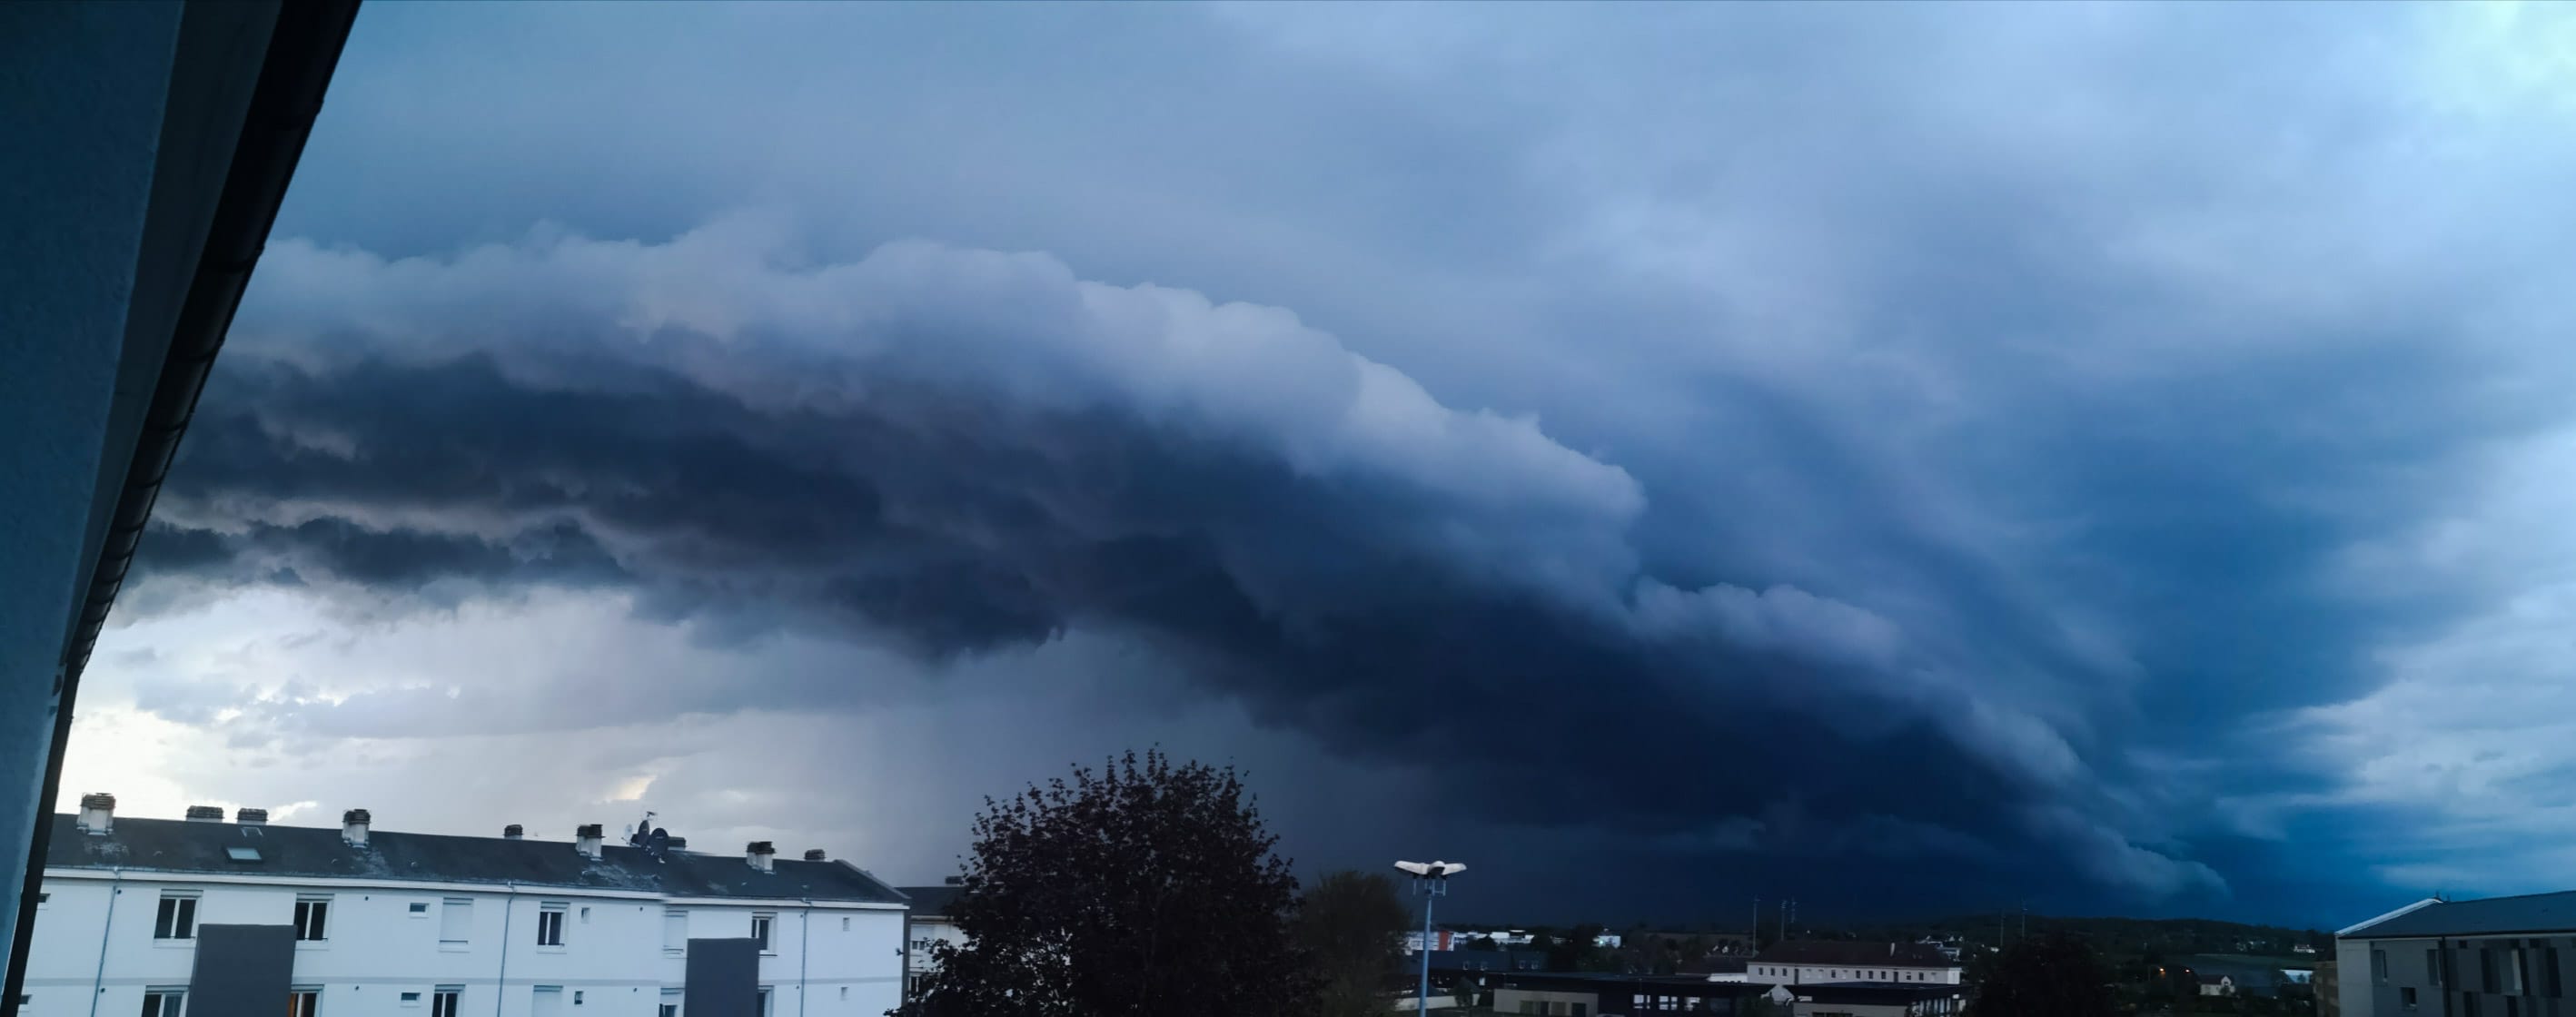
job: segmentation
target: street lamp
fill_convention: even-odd
[[[1424,928],[1421,944],[1421,970],[1417,1001],[1417,1013],[1426,1017],[1428,1012],[1428,972],[1433,940],[1433,899],[1446,896],[1448,878],[1467,869],[1464,864],[1436,861],[1429,863],[1397,861],[1395,867],[1411,875],[1415,891],[1424,897]]]

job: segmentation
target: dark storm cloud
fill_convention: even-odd
[[[1553,443],[1530,421],[1443,406],[1408,380],[1271,309],[1210,304],[1190,293],[1081,283],[1052,262],[909,245],[851,264],[783,267],[772,237],[736,221],[657,247],[547,238],[443,261],[391,262],[285,244],[264,265],[266,289],[208,396],[161,514],[174,560],[146,568],[202,576],[275,577],[396,591],[435,583],[620,585],[654,618],[711,619],[740,636],[775,627],[897,647],[933,661],[1003,651],[1081,630],[1141,639],[1196,683],[1344,755],[1441,768],[1455,806],[1554,827],[1798,858],[1915,851],[2156,895],[2221,887],[2209,869],[2131,843],[2079,712],[1978,677],[2082,656],[2048,638],[1983,653],[1860,606],[1788,586],[1702,577],[1676,586],[1628,543],[1647,496],[1623,470]],[[774,680],[741,687],[743,708],[829,701],[832,689]],[[1610,782],[1558,754],[1610,746],[1645,780]]]
[[[2495,845],[2565,842],[2564,825],[2519,806],[2568,765],[2566,667],[2576,442],[2558,442],[2576,362],[2565,355],[2570,73],[2527,42],[2576,25],[2541,8],[1443,7],[655,7],[610,20],[578,7],[383,6],[364,18],[146,556],[169,582],[304,583],[454,603],[536,585],[631,596],[640,618],[741,647],[783,630],[899,648],[951,673],[1065,634],[1150,644],[1197,687],[1351,758],[1444,777],[1434,814],[1530,817],[1520,835],[1471,841],[1547,872],[1582,872],[1615,845],[1628,891],[1842,887],[1856,907],[1989,903],[2053,884],[2066,908],[2114,908],[2221,876],[2250,916],[2373,914],[2403,892],[2576,863]],[[847,702],[816,666],[639,701],[628,713]],[[324,732],[446,708],[463,728],[497,717],[418,691],[280,699]],[[810,250],[740,220],[699,228],[749,201],[785,210]],[[567,675],[532,715],[615,693],[604,679]],[[1276,306],[1208,305],[1189,290]]]

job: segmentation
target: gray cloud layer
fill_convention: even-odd
[[[1527,873],[1610,842],[1696,891],[1820,885],[1930,907],[2054,893],[2063,906],[2233,907],[2327,919],[2397,888],[2482,886],[2549,860],[2478,852],[2560,828],[2516,806],[2576,764],[2547,724],[2498,722],[2476,703],[2551,715],[2564,568],[2565,285],[2570,69],[2527,42],[2571,31],[2549,12],[2288,8],[1511,8],[1395,7],[1340,9],[651,8],[609,25],[574,8],[372,9],[284,220],[255,290],[147,552],[173,605],[252,582],[456,611],[546,588],[632,601],[638,617],[756,660],[773,634],[894,650],[938,673],[1091,637],[1150,648],[1148,670],[1384,773],[1440,773],[1433,812],[1522,816]],[[806,705],[853,710],[852,678],[817,659],[764,683],[668,681],[632,715]],[[270,698],[278,723],[320,725],[390,706],[361,698]],[[532,697],[510,723],[576,725],[575,698]]]

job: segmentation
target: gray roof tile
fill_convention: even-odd
[[[47,866],[184,872],[500,884],[646,892],[681,897],[818,900],[903,904],[904,895],[843,861],[776,860],[770,873],[757,872],[740,856],[673,852],[659,861],[641,849],[610,843],[599,860],[586,858],[570,842],[371,831],[365,848],[347,845],[340,829],[116,817],[108,835],[82,833],[72,815],[55,815],[49,835]],[[232,861],[227,848],[256,847],[260,861]]]

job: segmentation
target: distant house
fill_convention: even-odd
[[[2294,944],[2293,951],[2296,953],[2306,955],[2313,955],[2319,951],[2315,945],[2307,943]]]
[[[1745,980],[1758,984],[1793,985],[1851,982],[1954,985],[1961,984],[1962,966],[1931,945],[1829,940],[1793,940],[1775,944],[1750,960]]]
[[[2236,983],[2231,976],[2223,974],[2203,974],[2199,976],[2201,996],[2224,997],[2236,995]]]

